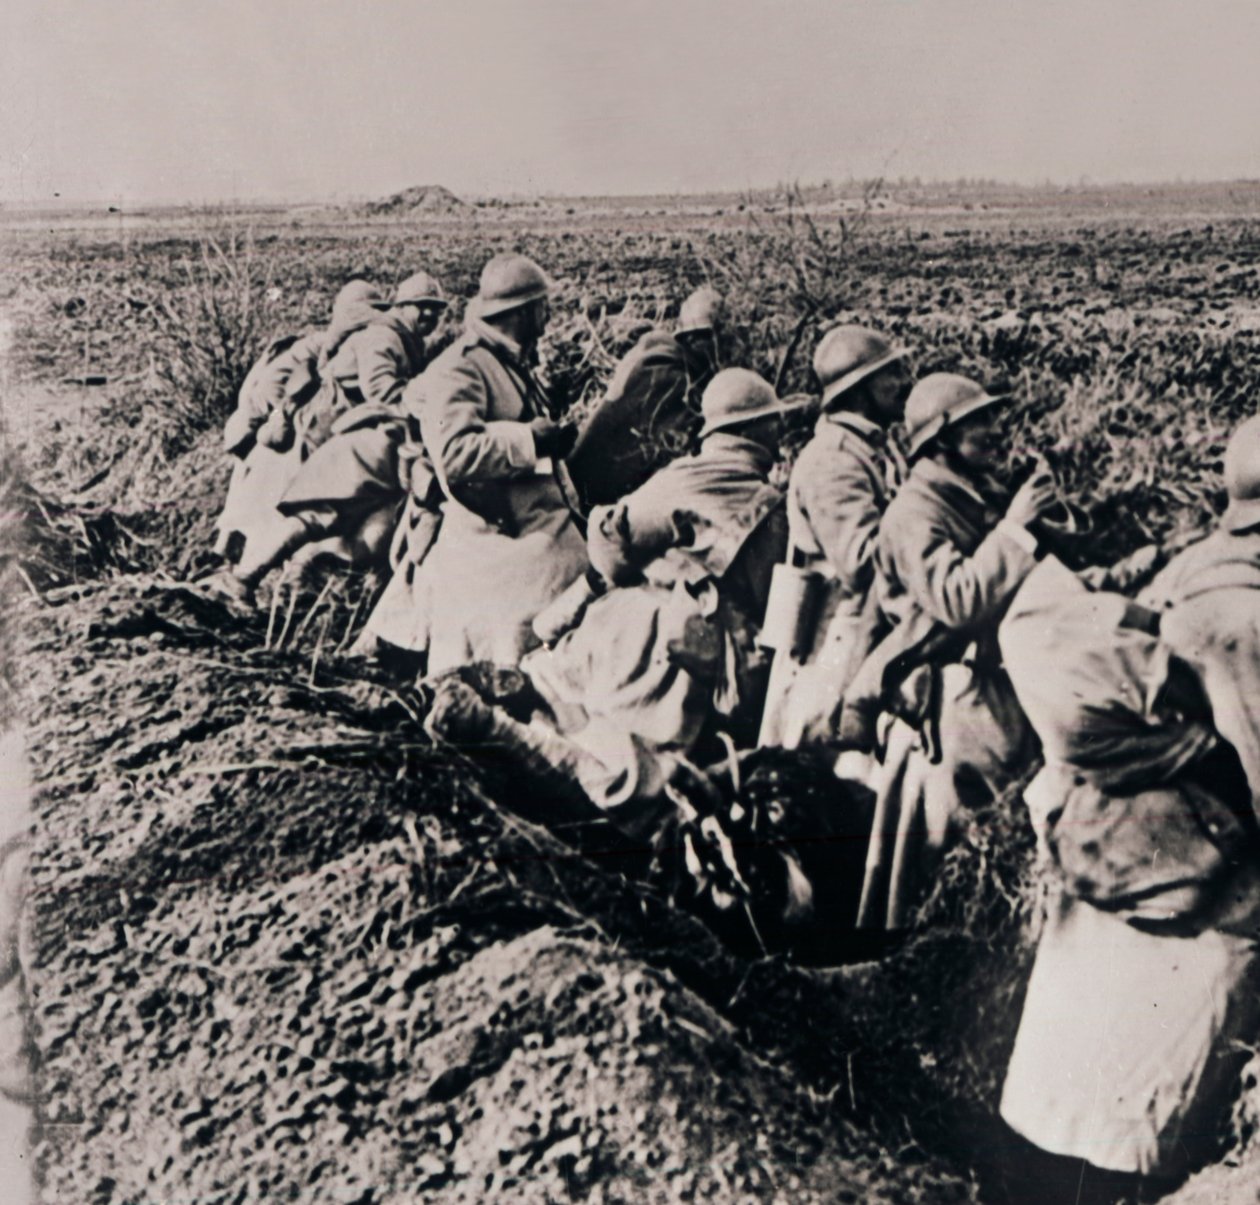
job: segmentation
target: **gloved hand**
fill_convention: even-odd
[[[576,442],[578,433],[577,427],[572,424],[559,424],[546,417],[532,419],[529,425],[534,441],[536,455],[540,458],[549,457],[559,460],[565,459],[572,450]]]
[[[294,434],[292,419],[286,409],[282,407],[273,410],[266,420],[258,430],[256,437],[258,443],[277,452],[284,452],[292,445]]]

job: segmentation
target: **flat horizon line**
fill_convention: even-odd
[[[386,194],[338,193],[299,196],[235,195],[127,197],[123,194],[63,197],[56,193],[45,197],[0,198],[0,208],[15,210],[111,207],[120,211],[153,208],[224,208],[234,206],[293,208],[381,204],[406,192],[428,188],[442,188],[469,205],[583,202],[638,202],[669,200],[679,202],[715,199],[774,198],[798,191],[802,194],[864,192],[878,187],[883,194],[909,190],[926,191],[947,189],[977,192],[1019,192],[1095,193],[1132,190],[1177,190],[1243,187],[1260,187],[1260,177],[1182,178],[1101,182],[1087,179],[1068,181],[1049,179],[1034,183],[985,177],[961,176],[953,178],[902,176],[778,183],[738,189],[716,188],[690,191],[600,192],[460,192],[439,183],[411,185]]]

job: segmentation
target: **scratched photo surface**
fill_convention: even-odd
[[[0,580],[0,1195],[6,1202],[529,1201],[1242,1202],[1260,1195],[1260,418],[1260,9],[1250,3],[745,0],[160,4],[14,0],[0,54]]]

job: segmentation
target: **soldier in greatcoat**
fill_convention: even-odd
[[[629,496],[592,514],[589,538],[591,573],[537,622],[550,646],[530,654],[522,663],[548,722],[525,727],[455,683],[440,698],[435,726],[446,739],[487,739],[568,772],[600,807],[622,810],[655,801],[677,758],[692,756],[702,738],[720,729],[749,741],[763,699],[765,659],[756,639],[773,569],[787,545],[782,491],[770,482],[782,416],[810,399],[777,399],[769,383],[747,369],[727,369],[716,375],[705,392],[700,450],[674,461]]]
[[[910,384],[904,353],[876,331],[848,324],[828,331],[814,355],[814,370],[822,389],[822,411],[813,436],[794,464],[788,488],[789,564],[817,575],[818,597],[810,600],[810,636],[802,649],[778,648],[759,743],[795,748],[804,743],[829,744],[835,740],[840,697],[878,634],[878,610],[868,603],[875,577],[875,556],[881,519],[904,472],[903,458],[889,436],[889,429],[902,420]]]
[[[1177,554],[1134,604],[1119,594],[1089,593],[1079,579],[1047,562],[1015,597],[1000,636],[1013,684],[1042,740],[1046,764],[1025,793],[1051,877],[1046,913],[1002,1098],[1001,1116],[1030,1146],[1011,1173],[1046,1190],[1114,1181],[1127,1190],[1162,1188],[1214,1153],[1214,1140],[1257,1023],[1260,920],[1260,419],[1251,418],[1234,433],[1225,453],[1228,508],[1213,534]],[[1096,1090],[1104,1067],[1106,1092]]]
[[[918,707],[914,720],[922,732],[940,734],[931,757],[920,747],[920,733],[903,719],[893,723],[877,785],[876,815],[858,923],[866,927],[903,927],[963,807],[982,803],[998,792],[1025,766],[1034,749],[1029,728],[1000,663],[996,628],[1012,596],[1037,562],[1038,540],[1029,526],[1059,501],[1053,477],[1042,465],[1011,497],[990,474],[1002,444],[993,409],[1010,395],[990,395],[980,384],[956,374],[935,373],[917,382],[906,405],[906,425],[911,471],[888,508],[879,529],[880,601],[896,625],[886,640],[894,640],[911,625],[934,627],[946,636],[905,685]]]
[[[436,279],[421,271],[399,284],[392,301],[374,300],[369,303],[376,312],[370,322],[348,336],[323,365],[321,391],[294,415],[294,440],[305,456],[275,504],[267,526],[248,542],[236,566],[217,580],[227,591],[245,599],[272,568],[293,556],[321,551],[354,563],[372,564],[389,540],[403,492],[399,471],[401,446],[407,432],[400,401],[406,384],[424,365],[425,337],[434,330],[446,303]]]
[[[567,465],[587,505],[610,504],[643,484],[655,471],[688,450],[701,424],[700,398],[718,368],[718,346],[725,314],[723,298],[712,286],[702,286],[683,300],[675,333],[662,329],[647,332],[618,364],[602,401],[580,428],[578,439]]]
[[[521,255],[499,255],[487,262],[465,324],[465,333],[424,371],[406,402],[419,419],[422,440],[443,497],[441,530],[423,566],[430,674],[479,660],[512,666],[537,643],[532,619],[587,569],[586,547],[558,474],[559,463],[572,448],[575,430],[550,418],[548,402],[533,372],[537,343],[549,319],[549,281],[537,264]]]
[[[298,414],[317,397],[328,363],[350,338],[377,318],[383,297],[373,284],[355,279],[341,288],[334,301],[331,318],[326,328],[273,341],[247,375],[239,394],[237,407],[224,426],[224,450],[237,460],[217,528],[216,551],[236,562],[251,539],[268,540],[279,519],[274,508],[312,448],[294,431]]]

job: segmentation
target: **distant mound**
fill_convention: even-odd
[[[441,185],[426,185],[405,189],[385,199],[368,203],[364,208],[369,215],[404,215],[410,213],[432,213],[455,212],[468,208],[467,203]]]

